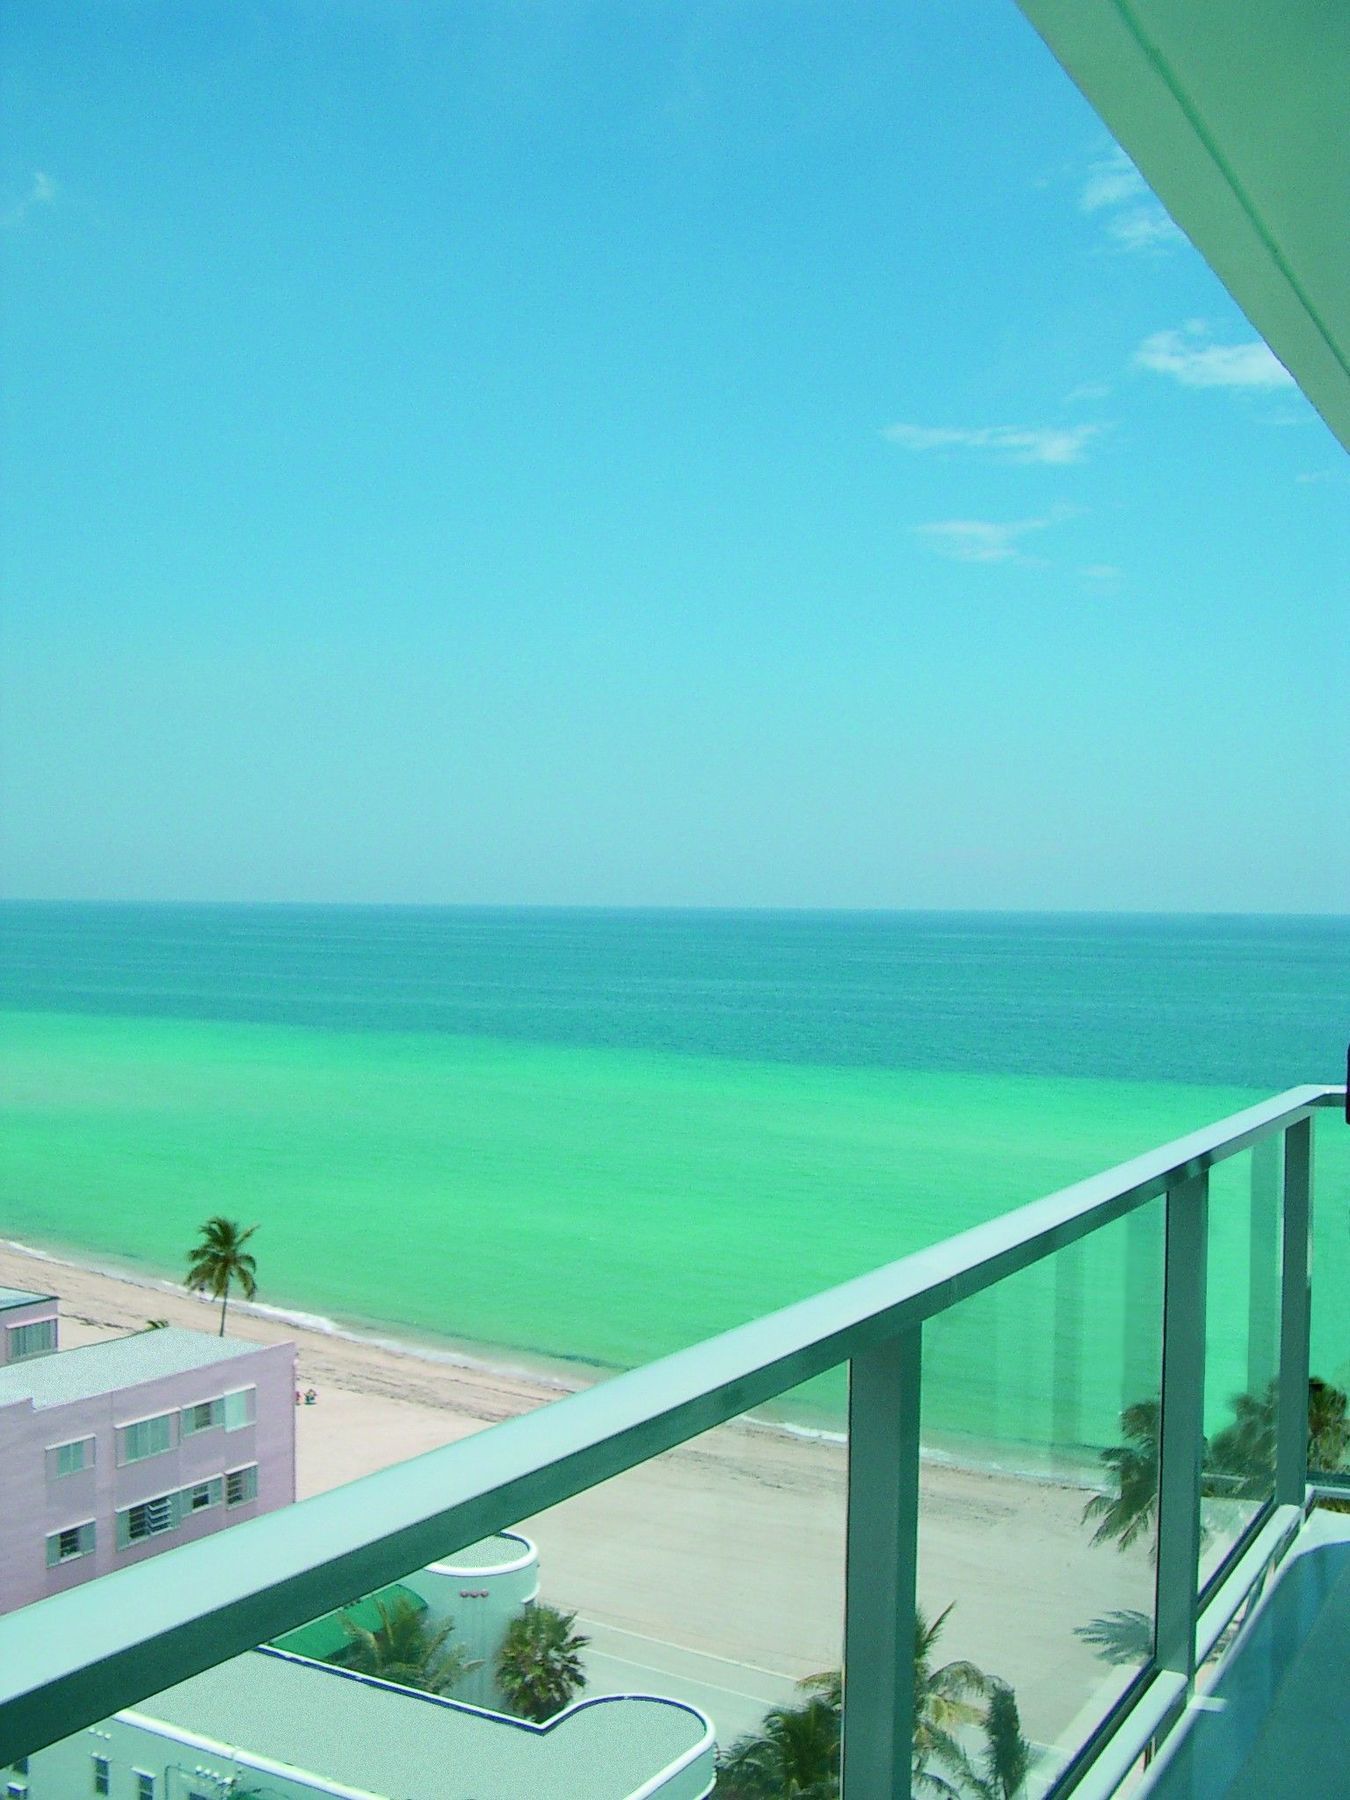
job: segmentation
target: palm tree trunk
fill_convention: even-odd
[[[222,1295],[222,1308],[219,1332],[219,1336],[223,1338],[225,1331],[226,1310],[228,1303],[228,1283]]]

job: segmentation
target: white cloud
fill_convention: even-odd
[[[914,527],[914,532],[939,554],[952,560],[968,563],[991,563],[1032,560],[1023,556],[1018,546],[1021,538],[1051,525],[1058,520],[1054,516],[1007,522],[980,520],[951,520],[928,523]]]
[[[0,224],[5,228],[14,228],[22,224],[33,209],[53,204],[56,196],[56,186],[52,179],[42,170],[34,172],[28,191],[15,203],[0,215]]]
[[[1080,196],[1080,207],[1084,212],[1091,213],[1138,198],[1147,192],[1146,185],[1137,168],[1119,146],[1090,165]]]
[[[1181,238],[1181,232],[1151,194],[1137,168],[1118,146],[1091,164],[1079,195],[1080,210],[1090,215],[1104,214],[1103,225],[1107,236],[1116,247],[1131,252],[1154,252]]]
[[[1135,251],[1149,251],[1181,239],[1183,234],[1161,207],[1156,205],[1139,206],[1114,215],[1105,223],[1108,236],[1122,248]]]
[[[1094,563],[1080,566],[1079,573],[1082,577],[1094,583],[1109,584],[1123,579],[1124,572],[1119,566],[1105,563]]]
[[[1112,392],[1111,384],[1104,381],[1080,383],[1065,396],[1064,405],[1072,405],[1085,401],[1096,401],[1108,398]]]
[[[1183,329],[1154,333],[1141,344],[1134,358],[1135,366],[1170,376],[1183,386],[1269,389],[1293,386],[1293,378],[1261,340],[1229,345],[1208,343],[1206,329],[1194,320]]]
[[[1000,426],[974,428],[926,427],[899,422],[884,429],[883,435],[890,441],[914,451],[961,449],[988,452],[1011,463],[1064,465],[1082,461],[1087,444],[1104,429],[1101,425],[1032,428]]]

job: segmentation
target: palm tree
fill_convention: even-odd
[[[1213,1483],[1211,1491],[1239,1498],[1261,1498],[1269,1491],[1276,1460],[1278,1381],[1273,1380],[1262,1395],[1240,1394],[1233,1399],[1234,1421],[1211,1440],[1207,1465]],[[1315,1376],[1308,1383],[1308,1467],[1323,1472],[1335,1472],[1343,1465],[1350,1442],[1350,1421],[1346,1421],[1349,1402],[1345,1391]]]
[[[766,1714],[759,1731],[742,1736],[718,1759],[716,1791],[731,1800],[767,1800],[781,1796],[797,1800],[838,1800],[840,1789],[840,1742],[841,1714],[838,1702],[827,1692],[814,1694],[797,1706],[774,1707]],[[828,1676],[810,1679],[823,1685],[832,1679]]]
[[[1160,1446],[1161,1403],[1155,1399],[1129,1404],[1121,1413],[1122,1444],[1101,1452],[1101,1459],[1114,1476],[1115,1491],[1094,1495],[1085,1506],[1083,1518],[1099,1520],[1092,1541],[1097,1544],[1114,1540],[1122,1550],[1156,1527]]]
[[[573,1629],[577,1615],[537,1602],[517,1615],[508,1628],[497,1658],[497,1681],[512,1711],[520,1717],[537,1722],[545,1722],[567,1705],[584,1684],[585,1676],[580,1653],[591,1640]]]
[[[1336,1472],[1344,1467],[1350,1454],[1350,1399],[1345,1390],[1314,1376],[1309,1383],[1309,1464],[1320,1472]]]
[[[952,1800],[966,1788],[979,1788],[978,1779],[957,1734],[983,1721],[985,1709],[975,1702],[988,1699],[994,1684],[975,1664],[963,1660],[933,1668],[933,1652],[953,1607],[949,1605],[930,1623],[921,1609],[915,1611],[913,1789],[916,1794],[929,1794]]]
[[[1115,1666],[1142,1666],[1154,1652],[1154,1623],[1151,1613],[1136,1609],[1114,1609],[1083,1625],[1074,1627],[1074,1634],[1092,1647],[1100,1659]]]
[[[1084,1519],[1098,1519],[1092,1542],[1115,1541],[1123,1549],[1156,1527],[1161,1411],[1158,1399],[1130,1404],[1121,1414],[1123,1443],[1100,1453],[1114,1479],[1114,1490],[1092,1496],[1084,1510]],[[1269,1493],[1275,1465],[1279,1383],[1273,1381],[1261,1396],[1243,1392],[1232,1399],[1234,1419],[1205,1446],[1202,1471],[1202,1493],[1212,1499],[1259,1499]],[[1350,1449],[1350,1400],[1342,1389],[1313,1376],[1308,1383],[1309,1465],[1317,1470],[1334,1471],[1343,1466]]]
[[[454,1629],[452,1619],[437,1626],[428,1623],[423,1613],[406,1595],[398,1594],[390,1604],[378,1596],[375,1601],[381,1624],[374,1630],[365,1628],[344,1612],[339,1619],[349,1643],[336,1659],[343,1667],[399,1685],[438,1695],[448,1692],[479,1664],[470,1659],[463,1647],[449,1644]]]
[[[1264,1394],[1240,1393],[1232,1399],[1234,1420],[1215,1435],[1207,1447],[1204,1468],[1203,1491],[1210,1496],[1233,1499],[1260,1498],[1271,1486],[1275,1466],[1278,1400],[1278,1382],[1272,1381]]]
[[[934,1667],[933,1653],[952,1609],[950,1605],[930,1623],[920,1608],[915,1616],[913,1793],[948,1800],[974,1795],[979,1800],[1010,1800],[1018,1789],[1009,1786],[1006,1796],[978,1773],[958,1734],[983,1724],[989,1744],[985,1761],[1011,1776],[1015,1771],[1015,1744],[1022,1742],[1014,1701],[1009,1722],[1007,1701],[1000,1701],[997,1718],[991,1719],[995,1699],[1012,1693],[967,1660]],[[760,1800],[761,1796],[793,1796],[795,1800],[837,1800],[844,1682],[839,1669],[806,1677],[799,1685],[810,1696],[796,1707],[778,1707],[767,1713],[761,1730],[738,1739],[719,1762],[719,1788],[735,1800]]]
[[[243,1247],[257,1229],[256,1224],[243,1231],[237,1223],[215,1215],[200,1228],[200,1241],[191,1249],[184,1285],[194,1290],[204,1290],[221,1301],[220,1336],[224,1336],[226,1312],[231,1284],[236,1282],[246,1299],[252,1299],[256,1292],[256,1260]]]
[[[990,1800],[1015,1800],[1023,1792],[1030,1766],[1031,1748],[1021,1730],[1020,1717],[1014,1694],[1006,1684],[994,1681],[984,1722],[986,1743],[982,1760],[982,1793]]]

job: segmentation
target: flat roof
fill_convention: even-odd
[[[22,1306],[38,1303],[56,1303],[56,1296],[0,1286],[0,1311],[11,1307]]]
[[[531,1558],[535,1548],[528,1538],[516,1533],[504,1532],[482,1539],[438,1560],[430,1566],[433,1572],[486,1571],[511,1567]]]
[[[712,1740],[707,1719],[681,1702],[629,1695],[583,1702],[542,1728],[265,1649],[234,1658],[120,1714],[120,1718],[159,1722],[220,1745],[225,1754],[310,1774],[366,1793],[398,1796],[400,1800],[551,1800],[625,1800]]]
[[[181,1328],[165,1327],[66,1350],[59,1350],[0,1368],[0,1405],[28,1399],[39,1409],[69,1403],[193,1369],[231,1361],[264,1347]]]

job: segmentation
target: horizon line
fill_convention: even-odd
[[[1066,906],[803,904],[686,902],[357,900],[349,899],[221,899],[118,896],[89,897],[0,895],[0,907],[166,908],[456,912],[769,915],[774,916],[895,916],[1147,918],[1304,919],[1350,920],[1350,912],[1325,909],[1291,909]]]

